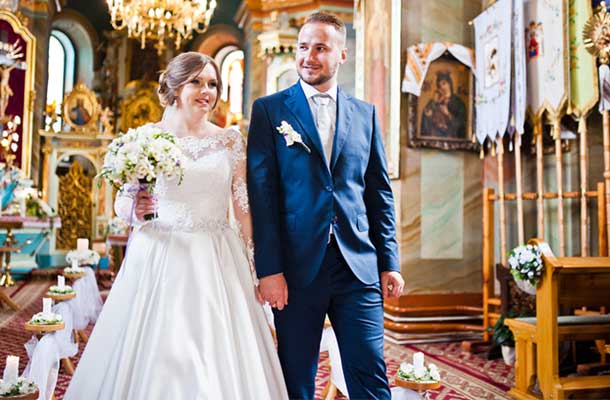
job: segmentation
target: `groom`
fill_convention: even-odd
[[[395,233],[394,206],[379,124],[373,105],[352,98],[336,86],[339,66],[346,61],[346,28],[341,20],[331,14],[317,13],[308,17],[299,33],[296,61],[300,81],[282,92],[256,100],[253,105],[248,140],[248,188],[254,227],[255,259],[262,297],[274,307],[279,356],[291,399],[313,399],[320,341],[326,314],[330,319],[337,338],[350,399],[391,399],[383,355],[383,297],[396,297],[401,293],[404,283],[400,274]]]

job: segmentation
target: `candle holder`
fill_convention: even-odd
[[[76,292],[66,293],[62,294],[58,293],[48,292],[45,295],[45,296],[52,299],[57,302],[62,301],[64,301],[72,299],[76,297]]]
[[[0,396],[0,400],[6,399],[7,400],[37,400],[39,397],[39,392],[37,389],[36,391],[31,393],[15,396],[6,397]]]

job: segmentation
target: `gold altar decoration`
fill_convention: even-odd
[[[143,50],[147,40],[156,41],[155,47],[160,55],[165,48],[165,40],[173,40],[175,48],[179,49],[182,43],[188,41],[192,36],[193,32],[202,33],[206,31],[217,4],[216,0],[107,0],[112,26],[117,30],[127,29],[127,33],[129,37],[139,40]]]
[[[163,113],[163,108],[159,102],[156,91],[158,83],[150,81],[138,81],[129,82],[123,91],[123,99],[120,104],[121,116],[121,131],[125,132],[130,128],[135,128],[149,122],[157,122],[161,120]]]
[[[59,178],[59,195],[58,214],[62,221],[62,228],[58,231],[57,240],[57,249],[71,249],[76,247],[77,238],[89,238],[91,235],[92,215],[92,195],[91,191],[93,184],[93,179],[85,174],[82,167],[78,161],[74,161],[67,174]]]
[[[9,9],[3,8],[0,12],[0,20],[10,25],[9,38],[8,43],[0,42],[0,122],[5,123],[17,116],[21,118],[20,137],[16,143],[18,147],[13,153],[20,151],[20,166],[26,178],[31,174],[31,150],[33,115],[33,103],[35,95],[34,85],[35,65],[35,50],[36,40],[33,34],[27,29],[25,17],[12,13]],[[11,74],[15,74],[18,69],[23,76],[23,86],[11,87],[10,82]],[[22,97],[22,101],[16,102],[13,99]]]
[[[259,57],[263,58],[276,56],[277,55],[288,55],[294,53],[298,35],[298,29],[290,25],[288,14],[285,11],[278,15],[277,11],[273,11],[271,14],[271,25],[269,30],[259,34],[257,38],[260,44],[260,50]]]
[[[78,83],[71,92],[64,97],[62,113],[65,122],[76,131],[81,132],[90,131],[96,127],[100,113],[100,106],[97,100],[95,93],[82,83]]]
[[[595,57],[598,57],[601,63],[606,64],[610,63],[610,15],[607,11],[605,2],[601,2],[599,9],[587,22],[583,30],[583,39],[585,48]]]

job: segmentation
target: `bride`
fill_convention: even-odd
[[[136,219],[140,225],[132,235],[126,257],[64,398],[69,400],[228,399],[276,400],[288,397],[275,347],[262,307],[257,300],[256,279],[252,257],[251,223],[246,185],[245,145],[238,131],[219,128],[207,120],[221,93],[220,72],[213,59],[200,53],[186,52],[174,58],[160,78],[159,96],[166,109],[159,128],[176,136],[186,159],[184,181],[158,179],[154,198],[144,191],[138,192],[134,200],[123,191],[114,203],[117,214],[127,220]],[[231,201],[238,228],[232,230],[228,218]],[[144,223],[144,215],[157,212],[157,219]]]

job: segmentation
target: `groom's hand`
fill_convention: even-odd
[[[288,287],[285,279],[283,273],[277,273],[279,274],[270,275],[259,279],[259,289],[263,299],[269,303],[271,307],[276,308],[281,311],[288,303]]]
[[[404,287],[404,281],[400,273],[396,271],[387,271],[381,273],[381,283],[383,295],[384,298],[395,298],[400,296]]]

